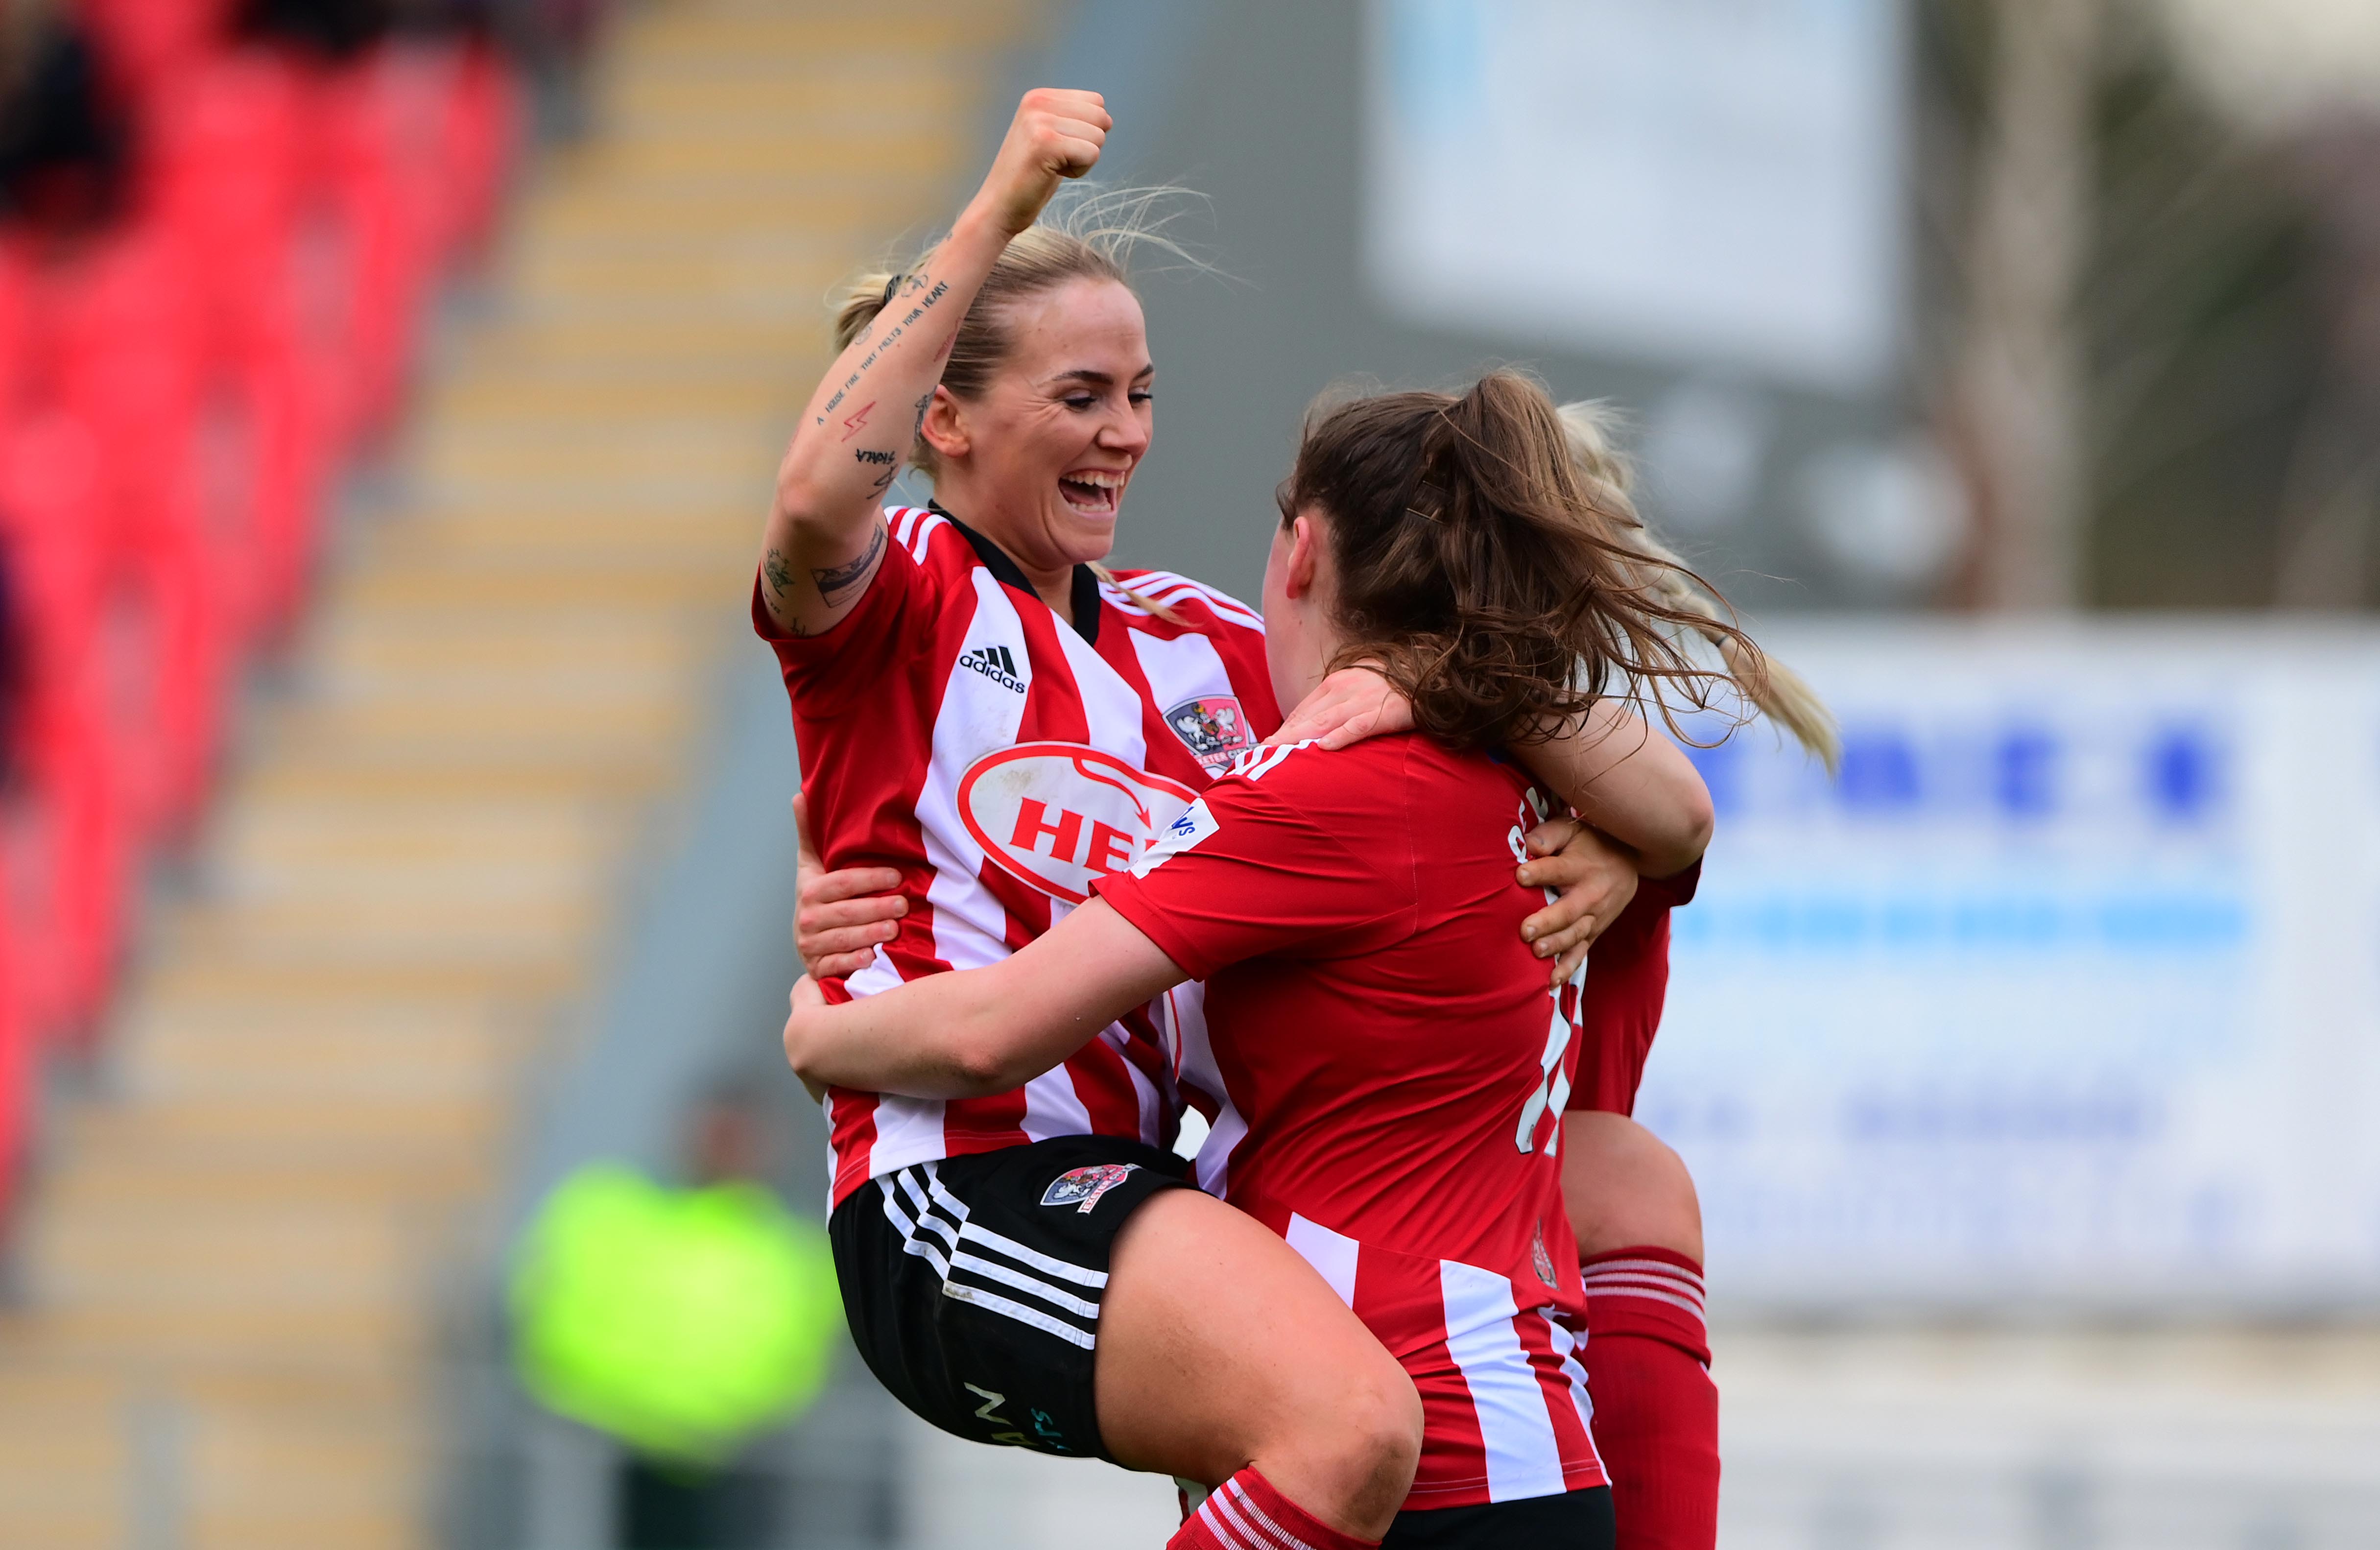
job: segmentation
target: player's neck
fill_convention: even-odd
[[[987,542],[999,551],[997,562],[987,556],[996,575],[1002,574],[1003,561],[1008,573],[1001,577],[1013,585],[1018,578],[1062,619],[1075,620],[1076,567],[1071,561],[1036,566],[1019,554],[1020,546],[1005,539],[997,524],[982,524],[964,507],[948,504],[938,491],[931,503],[932,508],[963,526],[980,552]]]

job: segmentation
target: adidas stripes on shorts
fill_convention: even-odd
[[[916,1165],[879,1176],[846,1197],[831,1217],[830,1230],[847,1320],[863,1359],[886,1388],[921,1418],[963,1438],[1066,1456],[1107,1457],[1096,1416],[1093,1356],[1114,1236],[1138,1205],[1161,1189],[1191,1187],[1186,1160],[1138,1143],[1096,1136],[1069,1136]]]

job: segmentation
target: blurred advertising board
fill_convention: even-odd
[[[1747,370],[1795,384],[1852,394],[1873,387],[1890,370],[1901,295],[1904,123],[1901,7],[1893,0],[1372,0],[1366,41],[1366,266],[1372,285],[1390,309],[1425,325],[1698,368]]]
[[[1685,1155],[1702,1191],[1715,1290],[1744,1304],[1810,1308],[1870,1303],[2316,1310],[2380,1295],[2380,631],[2213,623],[2146,626],[1846,624],[1779,628],[1767,644],[1808,676],[1841,717],[1846,754],[1837,781],[1760,724],[1698,756],[1721,817],[1697,902],[1675,916],[1672,990],[1637,1114]]]

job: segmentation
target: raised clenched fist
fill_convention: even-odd
[[[1099,92],[1041,88],[1026,93],[977,199],[976,207],[1012,237],[1030,226],[1053,195],[1061,180],[1084,176],[1096,163],[1112,121]]]

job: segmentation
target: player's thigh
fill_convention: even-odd
[[[1589,1255],[1638,1245],[1658,1246],[1702,1261],[1704,1250],[1699,1202],[1690,1172],[1676,1152],[1627,1115],[1576,1109],[1564,1116],[1562,1163],[1564,1198],[1581,1253]]]
[[[1315,1270],[1277,1235],[1233,1207],[1192,1190],[1173,1190],[1153,1196],[1138,1207],[1115,1241],[1094,1373],[1100,1428],[1107,1450],[1122,1464],[1217,1483],[1267,1452],[1319,1435],[1352,1449],[1403,1442],[1417,1447],[1421,1426],[1420,1404],[1407,1374]]]

